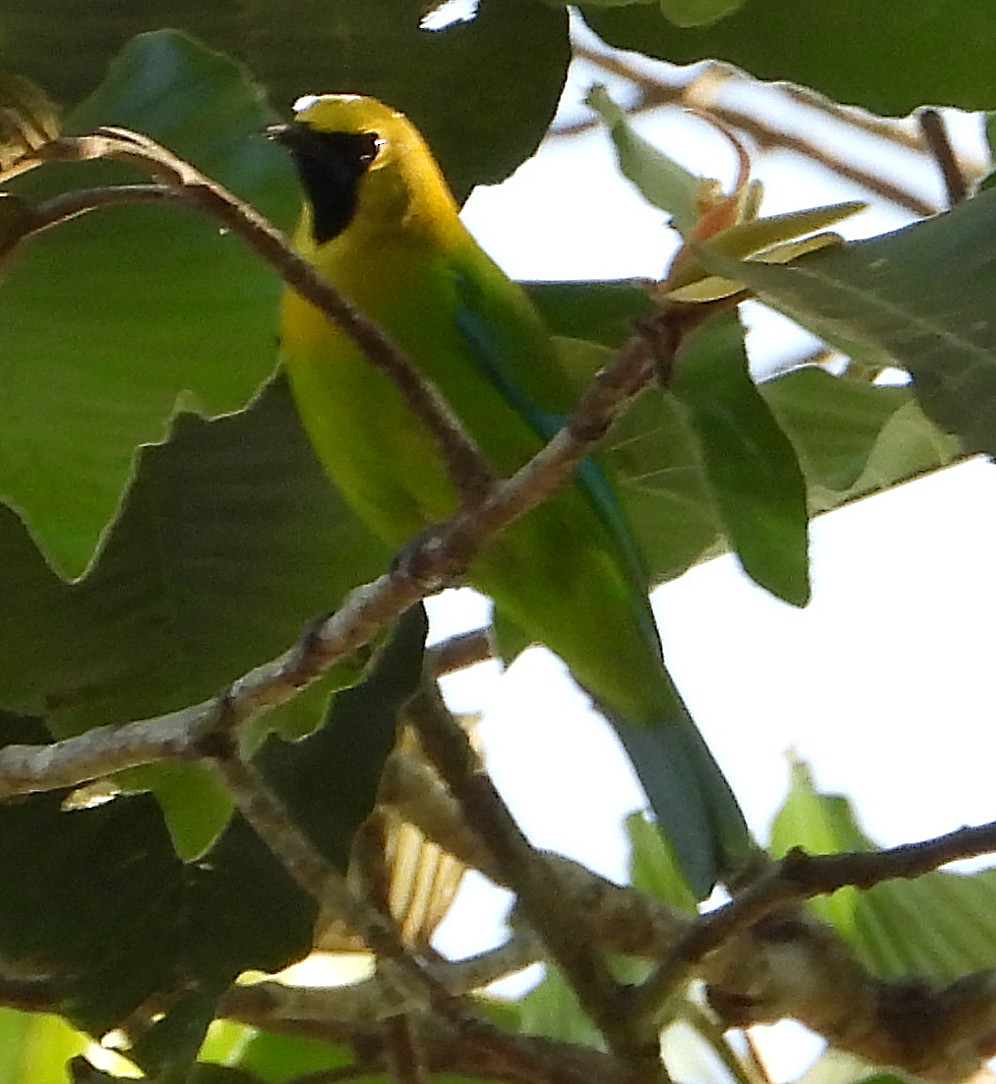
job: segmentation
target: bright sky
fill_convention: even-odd
[[[851,795],[867,833],[888,845],[994,819],[993,663],[986,630],[996,609],[996,470],[976,460],[822,517],[812,526],[813,600],[804,612],[778,602],[748,582],[730,557],[700,567],[657,592],[654,599],[671,669],[760,837],[785,794],[788,750],[810,762],[819,787]],[[490,770],[536,844],[570,854],[607,875],[622,878],[626,863],[619,820],[643,801],[611,735],[550,656],[533,649],[500,678],[493,663],[447,680],[447,693],[458,710],[488,709],[482,728]],[[659,212],[649,207],[618,177],[607,138],[598,131],[549,144],[505,185],[473,194],[464,218],[484,246],[514,278],[605,278],[659,275],[674,241]],[[729,180],[734,163],[728,146],[702,123],[659,112],[641,119],[640,131],[696,172]],[[769,196],[766,212],[855,198],[855,192],[783,155],[772,155],[760,165]],[[436,634],[484,622],[483,602],[463,592],[433,605]],[[757,321],[751,345],[779,357],[791,357],[806,340],[774,319]],[[503,902],[474,890],[459,911],[478,928],[488,914],[499,923]],[[887,209],[859,216],[853,229],[872,234],[902,225],[903,215]],[[592,72],[581,70],[567,91],[563,112],[573,119]],[[453,922],[443,950],[467,949],[460,920]],[[916,180],[926,195],[939,199],[937,179],[922,168]],[[887,168],[909,169],[901,154]],[[974,125],[966,120],[958,129],[971,138]]]

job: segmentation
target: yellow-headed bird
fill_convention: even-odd
[[[422,136],[403,115],[373,99],[351,95],[327,95],[303,100],[292,122],[269,130],[290,150],[307,198],[294,243],[333,285],[396,341],[448,402],[499,472],[508,475],[524,464],[557,429],[572,400],[548,332],[527,296],[483,252],[458,218],[458,208]],[[621,508],[599,464],[589,459],[577,470],[573,484],[501,533],[471,566],[467,581],[492,597],[504,617],[558,654],[611,722],[625,747],[689,882],[700,895],[743,863],[751,847],[740,810],[666,671],[647,595],[648,581]],[[282,347],[300,415],[325,469],[362,520],[396,546],[456,511],[459,499],[433,440],[389,379],[375,370],[349,338],[291,289],[282,304]]]

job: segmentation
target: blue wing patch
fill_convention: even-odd
[[[546,443],[565,425],[566,415],[540,408],[513,378],[504,360],[505,354],[492,326],[481,313],[483,305],[473,303],[479,300],[480,290],[474,282],[465,276],[457,274],[457,286],[462,302],[456,309],[456,325],[484,371],[495,387]],[[590,457],[586,457],[575,467],[575,474],[588,500],[625,560],[634,583],[645,593],[649,586],[649,578],[633,535],[607,474],[599,463]]]

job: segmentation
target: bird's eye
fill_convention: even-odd
[[[373,132],[363,133],[359,159],[364,166],[369,166],[375,159],[384,141],[377,133]]]

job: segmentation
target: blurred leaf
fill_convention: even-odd
[[[794,449],[749,375],[742,330],[734,313],[709,321],[683,342],[667,387],[689,413],[690,424],[698,442],[704,469],[729,542],[746,572],[762,587],[792,605],[803,606],[809,601],[807,490]]]
[[[991,301],[996,284],[996,192],[988,191],[946,213],[883,236],[821,251],[782,267],[718,258],[707,244],[700,252],[713,271],[744,281],[766,302],[794,319],[872,371],[892,366],[911,372],[917,397],[926,414],[942,429],[960,436],[965,451],[996,452],[996,322],[992,320]]]
[[[419,27],[429,5],[417,0],[299,0],[290,15],[284,5],[221,0],[203,5],[165,0],[129,0],[127,6],[113,0],[4,0],[0,12],[3,53],[65,103],[73,104],[99,83],[111,58],[136,34],[168,27],[183,30],[247,64],[282,114],[302,93],[349,92],[372,94],[408,112],[424,131],[461,199],[477,184],[500,181],[534,151],[551,120],[562,89],[570,56],[566,10],[560,5],[547,5],[529,0],[482,0],[475,18],[433,32]],[[205,100],[205,116],[224,108],[221,103]]]
[[[680,27],[688,27],[708,25],[731,14],[744,4],[746,0],[659,0],[661,11],[669,21]]]
[[[181,414],[168,443],[143,450],[137,478],[93,568],[82,581],[69,586],[51,572],[12,513],[0,507],[0,592],[6,600],[0,612],[0,704],[25,714],[45,716],[54,735],[61,737],[96,726],[163,714],[210,697],[236,677],[292,644],[310,619],[331,609],[350,588],[383,570],[389,555],[344,507],[314,457],[282,379],[267,388],[247,412],[209,421]],[[193,857],[206,847],[227,818],[230,803],[209,774],[195,765],[163,764],[127,776],[128,786],[154,786],[165,806],[181,853]],[[316,726],[330,690],[357,679],[357,667],[340,666],[315,686],[263,720],[295,737]],[[59,665],[52,667],[52,651],[58,651]]]
[[[609,130],[616,152],[620,171],[652,205],[668,213],[675,228],[683,234],[691,230],[701,217],[696,198],[701,180],[636,133],[622,109],[613,101],[603,86],[593,86],[586,95],[585,103],[597,112]]]
[[[523,284],[552,332],[567,339],[583,340],[614,348],[621,346],[644,320],[656,311],[656,307],[640,283],[628,280],[603,281],[529,282]]]
[[[912,880],[888,880],[864,892],[847,886],[828,897],[818,897],[808,904],[849,942],[864,964],[885,979],[918,974],[946,982],[973,971],[996,967],[996,869],[969,875],[937,871]],[[793,765],[791,791],[774,821],[771,834],[771,852],[779,856],[795,845],[815,854],[875,850],[858,825],[849,802],[840,796],[818,793],[806,765]]]
[[[331,1070],[350,1065],[354,1059],[353,1053],[348,1047],[306,1038],[257,1030],[249,1033],[248,1038],[241,1045],[236,1057],[225,1063],[251,1073],[257,1079],[273,1084],[283,1084],[300,1076],[325,1070]],[[349,1080],[363,1081],[364,1077],[359,1074]]]
[[[0,69],[0,174],[8,169],[19,157],[36,149],[59,133],[59,120],[56,108],[39,86],[23,76],[13,72]]]
[[[718,552],[719,526],[716,511],[705,479],[695,439],[685,413],[674,397],[654,389],[640,397],[611,430],[599,458],[613,479],[654,585],[681,574],[711,550]],[[561,361],[579,397],[598,368],[612,361],[612,352],[591,342],[561,340],[558,344]]]
[[[534,1035],[604,1050],[604,1042],[598,1030],[581,1008],[574,993],[557,967],[547,962],[543,979],[518,1002],[520,1033],[527,1035]]]
[[[789,5],[782,0],[749,0],[728,17],[706,27],[678,29],[655,7],[642,5],[608,9],[585,4],[580,8],[588,25],[609,44],[679,64],[693,63],[710,57],[732,63],[765,80],[785,80],[809,86],[842,103],[858,105],[881,114],[905,114],[925,103],[956,106],[968,110],[989,109],[996,100],[996,38],[990,33],[992,10],[987,0],[938,0],[926,5],[911,5],[900,0],[880,0],[872,5],[863,0],[797,0]]]
[[[837,377],[817,367],[804,367],[759,385],[762,393],[794,445],[807,480],[811,514],[826,511],[864,495],[877,492],[928,471],[948,466],[965,456],[958,440],[940,431],[921,411],[909,386],[884,386]]]
[[[0,1084],[66,1084],[68,1077],[66,1063],[89,1045],[90,1039],[74,1029],[59,1017],[50,1014],[22,1012],[9,1007],[0,1007]]]
[[[827,1047],[809,1066],[794,1084],[914,1084],[917,1078],[904,1076],[891,1072],[873,1072],[872,1067],[868,1062],[833,1047]]]
[[[202,217],[171,208],[143,205],[92,212],[38,236],[27,246],[0,290],[0,375],[6,392],[0,402],[0,425],[5,435],[0,461],[0,496],[19,511],[55,566],[74,577],[84,571],[133,471],[136,446],[165,438],[179,397],[202,413],[217,414],[242,407],[274,367],[278,278],[237,239]],[[155,137],[278,221],[289,222],[299,199],[289,164],[258,132],[273,116],[240,67],[173,32],[139,38],[117,59],[100,90],[66,120],[70,132],[88,131],[103,123],[130,126]],[[66,189],[135,179],[134,172],[106,163],[38,168],[15,182],[19,196],[35,201]]]
[[[629,866],[631,883],[637,888],[653,895],[677,910],[690,914],[698,913],[698,901],[689,888],[669,844],[655,824],[638,812],[626,817],[625,828],[630,847]]]

